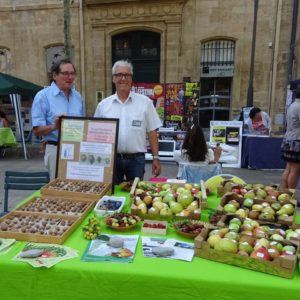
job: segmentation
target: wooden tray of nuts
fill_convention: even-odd
[[[20,240],[36,242],[62,244],[66,239],[76,228],[81,222],[81,218],[69,216],[46,214],[40,214],[25,212],[13,211],[0,219],[0,237],[7,238],[15,238],[16,240]]]
[[[88,200],[72,199],[53,197],[49,197],[37,196],[39,197],[34,197],[27,202],[21,206],[15,209],[15,211],[21,211],[33,213],[44,214],[57,214],[61,215],[74,216],[83,218],[92,210],[93,206],[93,202]]]
[[[53,196],[67,198],[76,198],[88,200],[93,201],[97,201],[103,196],[107,194],[111,194],[111,183],[107,183],[90,181],[75,180],[65,179],[56,178],[46,185],[41,189],[41,194],[44,196]]]

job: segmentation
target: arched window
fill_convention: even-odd
[[[218,40],[214,39],[202,43],[201,48],[201,70],[200,74],[201,90],[200,100],[198,109],[199,123],[203,128],[209,128],[211,120],[230,120],[231,91],[234,69],[235,41],[223,39]]]
[[[0,47],[0,72],[4,73],[8,73],[9,74],[11,70],[11,53],[9,49],[2,47]]]
[[[49,79],[49,83],[51,80],[51,68],[54,63],[59,60],[66,58],[66,56],[65,49],[63,45],[55,45],[57,46],[53,46],[46,48],[46,59],[47,75]]]
[[[213,40],[202,43],[201,48],[201,66],[227,66],[234,65],[235,43],[234,41],[226,40]]]
[[[140,82],[144,83],[149,82],[151,83],[156,82],[160,82],[160,34],[155,32],[147,31],[131,31],[116,35],[112,37],[112,64],[118,60],[123,59],[127,59],[132,62],[134,69],[134,75],[133,82]]]

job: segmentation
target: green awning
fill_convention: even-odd
[[[0,95],[18,94],[26,96],[30,96],[34,97],[36,93],[42,89],[44,88],[40,86],[25,80],[6,74],[0,72]]]

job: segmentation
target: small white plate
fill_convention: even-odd
[[[94,209],[94,212],[97,217],[100,217],[109,216],[117,212],[121,212],[125,204],[126,198],[126,197],[108,196],[103,196],[97,203]],[[108,200],[109,200],[121,202],[121,203],[120,207],[116,210],[106,210],[100,209],[101,205]]]

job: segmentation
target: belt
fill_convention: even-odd
[[[57,146],[58,144],[58,142],[56,141],[47,141],[47,144],[53,145]]]
[[[138,152],[140,153],[117,153],[117,157],[123,159],[128,159],[136,157],[144,156],[145,154],[142,152]]]

